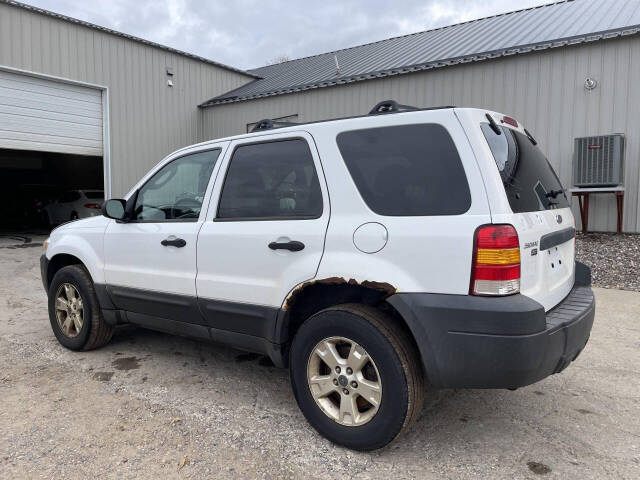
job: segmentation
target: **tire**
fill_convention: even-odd
[[[91,278],[86,269],[79,265],[71,265],[62,268],[55,274],[48,291],[48,303],[50,322],[54,333],[60,344],[71,350],[90,350],[98,348],[109,342],[114,332],[114,328],[105,323],[95,292]],[[68,297],[65,293],[65,285],[71,285],[76,290],[73,296],[81,298],[82,304],[82,327],[76,330],[75,325],[71,327],[69,334],[64,331],[58,320],[56,306],[56,301],[59,296]],[[66,318],[69,314],[63,312],[62,318]],[[70,325],[76,323],[71,321]]]
[[[384,447],[408,429],[418,417],[422,409],[424,394],[424,377],[420,358],[410,337],[392,317],[370,306],[358,304],[345,304],[326,309],[315,314],[305,321],[296,334],[291,347],[290,358],[291,381],[295,397],[302,412],[310,424],[321,434],[333,442],[355,450],[368,451]],[[371,383],[378,379],[380,390],[377,407],[365,400],[367,410],[363,413],[356,411],[354,416],[344,415],[347,422],[341,421],[342,413],[338,412],[335,419],[335,408],[341,409],[344,399],[357,398],[356,405],[358,411],[364,397],[360,398],[357,389],[367,385],[364,381],[353,388],[352,379],[364,379],[362,375],[357,378],[355,372],[346,378],[349,394],[345,396],[344,379],[336,378],[328,364],[315,358],[330,358],[317,353],[327,341],[335,343],[337,351],[348,346],[341,341],[345,339],[357,344],[364,349],[372,361],[362,371],[373,368],[376,374],[365,379]],[[339,381],[337,396],[335,391],[317,402],[312,391],[309,378],[324,379],[327,375]],[[318,364],[322,370],[315,378],[312,372]],[[378,410],[367,420],[372,408]],[[353,419],[365,418],[361,424]],[[348,353],[340,356],[353,358]],[[342,371],[348,373],[345,363]],[[318,392],[323,389],[314,386]],[[325,412],[333,412],[334,417]]]

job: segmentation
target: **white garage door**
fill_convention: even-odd
[[[102,97],[102,90],[64,83],[0,70],[0,148],[43,151],[98,156],[103,156]]]

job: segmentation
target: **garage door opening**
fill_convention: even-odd
[[[0,149],[0,224],[5,231],[30,231],[35,233],[48,231],[53,226],[78,218],[100,215],[100,207],[104,200],[103,185],[103,157],[22,150]]]
[[[46,230],[51,226],[77,218],[99,215],[104,196],[103,192],[105,150],[104,145],[104,103],[106,94],[103,88],[26,72],[11,70],[4,67],[0,69],[0,229],[7,231]]]

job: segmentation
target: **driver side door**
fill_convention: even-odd
[[[153,323],[154,317],[190,323],[202,323],[197,307],[195,286],[196,266],[196,241],[204,216],[203,205],[207,205],[212,183],[211,179],[224,145],[216,148],[190,153],[171,160],[150,175],[127,201],[127,209],[131,219],[126,222],[112,221],[107,227],[104,239],[105,279],[109,293],[116,307],[127,311],[131,322],[146,324]]]

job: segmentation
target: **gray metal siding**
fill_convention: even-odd
[[[263,118],[281,117],[296,114],[301,122],[367,113],[380,100],[391,98],[403,103],[420,106],[453,105],[491,109],[510,114],[525,124],[537,139],[566,186],[571,186],[573,143],[575,137],[614,133],[626,133],[624,231],[640,232],[640,201],[638,193],[640,175],[640,88],[640,38],[628,37],[463,65],[363,82],[205,108],[204,126],[207,139],[243,133],[247,124]],[[616,224],[616,205],[614,195],[594,195],[591,200],[590,229],[614,232]],[[586,91],[583,86],[586,77],[595,77],[600,84],[594,91]]]
[[[6,4],[0,2],[0,65],[108,87],[109,104],[109,129],[112,196],[123,195],[138,179],[167,154],[176,149],[199,141],[202,137],[201,120],[202,112],[196,107],[203,100],[238,87],[252,79],[247,76],[176,53],[92,28]],[[174,69],[174,88],[167,87],[166,66]]]

